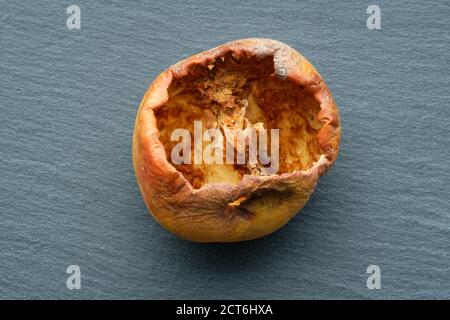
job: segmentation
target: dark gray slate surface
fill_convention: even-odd
[[[0,1],[0,298],[444,298],[450,298],[449,245],[450,241],[449,134],[449,1],[376,1],[382,11],[382,31],[371,31],[366,28],[366,9],[370,1],[327,2],[241,1],[201,2],[81,1]],[[131,163],[131,139],[134,119],[140,99],[153,78],[168,66],[187,56],[231,40],[246,37],[266,37],[281,40],[302,51],[324,76],[340,108],[343,124],[342,150],[337,164],[320,182],[316,192],[301,214],[280,231],[261,240],[231,245],[200,245],[177,239],[157,225],[147,213],[136,184]],[[78,3],[82,12],[82,30],[69,31],[66,27],[66,6]],[[82,290],[67,290],[65,269],[71,264],[80,265],[82,275]],[[371,264],[379,264],[382,274],[382,290],[366,289],[366,267]]]

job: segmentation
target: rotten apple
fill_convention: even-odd
[[[308,60],[288,45],[274,40],[253,38],[234,41],[190,57],[170,67],[159,75],[150,86],[142,100],[136,119],[133,140],[133,162],[138,184],[149,211],[160,224],[182,238],[198,242],[230,242],[254,239],[269,234],[287,223],[307,202],[318,180],[334,163],[338,154],[341,128],[337,107],[325,82]],[[229,139],[229,132],[238,132]]]

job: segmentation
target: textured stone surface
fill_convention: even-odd
[[[382,31],[371,31],[366,28],[366,8],[371,2],[361,1],[309,3],[262,1],[187,2],[99,1],[54,2],[12,1],[0,3],[0,298],[407,298],[450,298],[449,245],[450,241],[449,132],[449,63],[448,2],[377,1],[382,11]],[[131,137],[138,104],[151,80],[168,66],[189,55],[231,40],[246,37],[268,37],[286,42],[303,53],[317,68],[326,80],[340,108],[343,125],[342,151],[334,168],[323,178],[310,202],[298,216],[279,232],[260,240],[232,245],[200,245],[179,240],[158,226],[147,213],[137,187],[131,163]],[[366,287],[366,267],[371,264],[380,265],[382,274],[382,290],[369,291]],[[66,7],[73,2],[81,7],[82,29],[71,31],[66,28]],[[82,290],[66,289],[66,267],[78,263],[82,274]]]

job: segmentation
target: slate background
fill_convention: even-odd
[[[288,298],[450,298],[449,137],[449,1],[348,1],[344,2],[254,1],[160,1],[78,1],[0,1],[0,298],[83,298]],[[200,245],[179,240],[164,230],[148,215],[136,184],[131,163],[131,138],[137,106],[148,85],[164,69],[182,58],[231,40],[246,37],[266,37],[281,40],[300,50],[318,69],[326,80],[339,106],[343,124],[342,152],[335,166],[320,182],[314,195],[302,212],[280,231],[260,240],[237,244]],[[80,265],[82,275],[82,290],[67,290],[65,269],[71,264]],[[382,290],[366,289],[366,267],[371,264],[380,265],[382,275]],[[66,7],[74,3],[81,7],[82,29],[70,31],[66,27]],[[382,12],[382,30],[368,30],[366,9],[369,4],[379,4]]]

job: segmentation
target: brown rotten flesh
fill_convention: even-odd
[[[265,39],[245,39],[228,43],[188,58],[172,66],[157,77],[144,96],[136,120],[133,141],[133,161],[137,178],[145,203],[156,220],[166,228],[182,238],[199,242],[229,242],[255,239],[271,233],[285,224],[302,208],[309,198],[319,178],[336,161],[340,137],[340,123],[336,105],[326,85],[316,70],[301,54],[281,42]],[[249,162],[247,156],[244,163],[236,164],[205,163],[177,164],[172,161],[171,151],[178,142],[171,139],[171,134],[178,128],[187,129],[194,137],[194,121],[201,121],[203,129],[239,129],[252,128],[258,131],[262,129],[279,129],[279,163],[277,173],[265,175],[263,169],[267,164]]]

